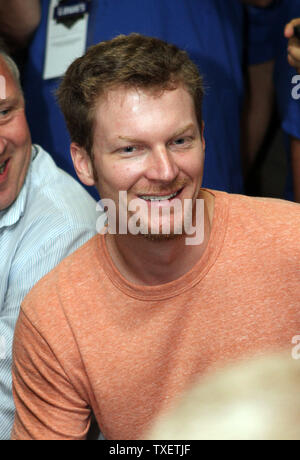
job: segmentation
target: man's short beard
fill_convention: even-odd
[[[177,240],[183,237],[185,235],[181,234],[177,234],[173,233],[166,234],[160,233],[161,234],[147,233],[140,233],[139,236],[144,238],[149,241],[158,242],[164,242],[168,241]]]

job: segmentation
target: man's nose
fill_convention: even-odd
[[[177,165],[175,159],[165,146],[158,147],[151,152],[149,161],[147,165],[146,176],[149,180],[155,181],[166,182],[171,182],[178,176],[179,170]]]

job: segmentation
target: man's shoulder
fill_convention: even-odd
[[[30,182],[30,189],[27,202],[27,209],[37,217],[43,215],[43,219],[50,218],[50,220],[57,221],[63,220],[64,225],[77,225],[90,228],[96,233],[96,221],[97,217],[96,208],[96,202],[84,188],[72,177],[67,173],[57,167],[51,156],[40,147],[38,147],[38,153],[32,164]]]
[[[247,228],[249,232],[254,231],[257,236],[260,235],[264,238],[268,237],[283,240],[288,244],[295,245],[299,241],[300,235],[300,204],[281,199],[260,197],[252,197],[240,195],[230,195],[229,203],[230,215],[231,217],[230,222],[231,226],[243,228]]]
[[[273,220],[282,218],[283,219],[287,217],[292,215],[296,219],[300,219],[300,204],[282,199],[277,198],[261,197],[254,197],[243,195],[236,195],[230,194],[229,199],[231,204],[236,207],[237,211],[241,213],[241,214],[246,213],[252,210],[254,214],[255,213],[263,215],[267,219]]]
[[[78,196],[88,202],[94,205],[95,201],[77,180],[76,180],[68,173],[59,168],[54,161],[49,153],[39,146],[34,146],[37,150],[37,154],[32,163],[32,175],[31,179],[32,185],[36,190],[39,186],[43,191],[45,190],[52,198],[54,190],[55,190],[57,198],[57,193],[62,192],[64,193],[58,198],[62,200],[67,197],[72,196],[74,202]]]
[[[89,240],[71,254],[66,257],[54,268],[41,279],[38,281],[25,298],[22,304],[22,308],[23,312],[31,317],[43,317],[46,311],[57,310],[63,308],[64,301],[70,298],[74,295],[74,287],[83,286],[90,281],[101,272],[101,268],[98,262],[97,253],[99,249],[99,234]]]
[[[100,269],[100,266],[97,253],[100,249],[99,239],[101,235],[95,235],[73,252],[62,260],[58,265],[42,278],[32,290],[36,290],[35,294],[40,293],[54,285],[63,287],[68,289],[73,287],[72,282],[75,282],[76,285],[80,284],[81,280],[86,279],[89,273],[94,272],[94,270]]]
[[[233,194],[212,190],[215,197],[215,205],[220,212],[220,208],[226,208],[228,217],[227,224],[227,234],[240,238],[244,237],[252,239],[256,241],[263,240],[277,239],[292,247],[299,247],[300,231],[300,204],[277,198],[259,197],[254,197],[245,195]]]

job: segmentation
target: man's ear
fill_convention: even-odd
[[[89,155],[84,148],[75,143],[71,143],[70,150],[73,163],[76,172],[78,177],[82,183],[88,186],[92,186],[95,185],[93,166],[92,161]]]

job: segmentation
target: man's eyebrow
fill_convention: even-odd
[[[133,143],[137,143],[142,142],[138,139],[132,138],[124,136],[118,136],[118,139],[122,140],[126,142]]]
[[[171,138],[177,137],[183,134],[190,129],[194,129],[195,127],[196,126],[192,123],[189,124],[185,126],[186,127],[181,128],[172,135]],[[140,141],[140,139],[133,138],[125,136],[118,136],[118,139],[122,140],[126,142],[133,143],[139,143]]]
[[[192,123],[189,124],[175,132],[173,136],[171,137],[177,137],[183,134],[187,131],[191,129],[195,129],[195,125]]]

